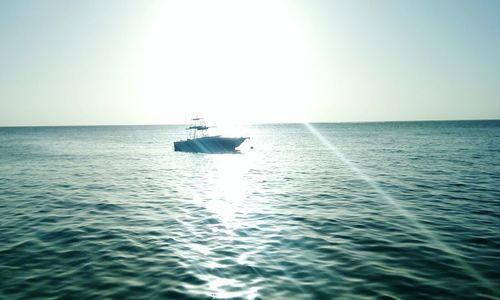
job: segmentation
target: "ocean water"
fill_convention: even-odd
[[[180,126],[132,126],[0,128],[0,299],[341,299],[496,299],[500,298],[500,121],[461,121],[457,122],[414,122],[251,126],[238,129],[241,135],[251,137],[237,154],[194,154],[173,152],[173,141],[184,136]]]

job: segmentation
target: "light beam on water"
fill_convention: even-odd
[[[351,161],[334,145],[327,139],[315,128],[309,123],[304,123],[304,126],[325,146],[338,158],[357,176],[369,185],[379,196],[396,210],[400,214],[405,218],[416,228],[433,244],[449,255],[453,259],[466,271],[468,275],[474,278],[486,288],[493,292],[493,295],[500,296],[500,292],[498,292],[490,281],[484,277],[469,264],[460,258],[460,254],[455,250],[442,241],[439,237],[421,223],[416,216],[402,206],[401,205],[398,200],[386,193],[371,177],[366,174]]]

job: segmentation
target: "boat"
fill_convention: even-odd
[[[201,153],[222,153],[237,152],[236,148],[240,146],[248,137],[224,137],[220,135],[216,135],[212,136],[208,135],[208,129],[212,127],[207,127],[203,118],[193,118],[189,127],[186,128],[187,132],[187,139],[174,142],[174,151]]]

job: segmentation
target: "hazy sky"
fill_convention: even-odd
[[[0,126],[19,125],[139,124],[182,123],[194,114],[209,118],[213,123],[228,122],[258,123],[263,122],[416,120],[500,118],[500,1],[375,1],[231,1],[91,1],[42,1],[2,0],[0,4]]]

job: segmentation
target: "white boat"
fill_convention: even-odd
[[[174,151],[208,153],[220,153],[235,152],[237,147],[241,145],[249,137],[225,137],[218,135],[212,136],[208,135],[208,130],[210,127],[206,126],[205,121],[201,118],[193,118],[190,126],[186,128],[188,135],[187,139],[174,142]]]

